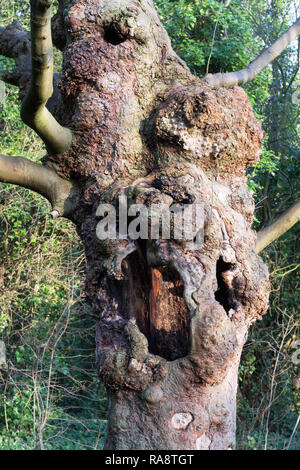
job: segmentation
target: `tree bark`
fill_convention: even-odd
[[[174,361],[168,363],[168,378],[161,383],[151,384],[139,397],[135,390],[109,390],[109,411],[108,434],[105,449],[110,450],[126,450],[130,449],[141,450],[188,450],[192,449],[201,450],[235,450],[237,375],[238,371],[239,357],[237,357],[224,379],[218,385],[205,385],[195,382],[194,370],[192,364],[187,361]]]
[[[64,180],[73,180],[78,188],[72,216],[85,247],[87,264],[86,293],[97,317],[97,365],[100,378],[107,388],[109,399],[109,427],[106,449],[229,449],[235,446],[235,402],[239,359],[249,326],[264,314],[268,305],[269,281],[266,267],[255,251],[256,235],[251,228],[254,206],[252,196],[247,187],[246,169],[258,160],[264,135],[245,92],[240,88],[213,88],[194,76],[172,49],[169,39],[159,20],[151,0],[61,0],[53,25],[56,43],[63,51],[63,69],[59,88],[61,96],[53,112],[55,119],[72,132],[73,139],[67,151],[45,155],[44,165]],[[181,239],[173,234],[168,240],[163,238],[133,241],[130,237],[101,240],[97,236],[100,204],[111,204],[118,209],[119,197],[125,195],[129,209],[133,204],[202,205],[203,217],[199,231],[203,228],[204,242],[195,248],[188,237]]]

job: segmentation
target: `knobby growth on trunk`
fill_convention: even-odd
[[[235,403],[238,365],[249,325],[263,315],[267,309],[269,286],[267,269],[257,253],[299,220],[299,202],[285,218],[257,236],[251,228],[254,206],[252,196],[247,188],[246,169],[258,160],[264,135],[245,92],[236,85],[247,82],[280,53],[299,32],[299,21],[244,71],[196,78],[173,50],[168,37],[159,20],[151,0],[60,0],[58,10],[52,21],[52,41],[63,53],[63,71],[54,77],[50,17],[51,0],[31,0],[31,36],[16,22],[0,30],[0,53],[15,59],[16,69],[4,72],[2,79],[20,88],[22,119],[44,140],[47,150],[42,166],[18,157],[0,156],[0,180],[21,185],[43,194],[52,203],[52,217],[65,216],[74,222],[85,246],[87,265],[86,291],[97,318],[97,368],[109,395],[109,425],[106,449],[230,449],[235,447]],[[99,204],[111,204],[117,208],[120,196],[126,195],[128,206],[135,204],[153,205],[202,204],[204,217],[204,243],[195,250],[187,239],[163,238],[133,241],[129,238],[100,240],[96,234]]]

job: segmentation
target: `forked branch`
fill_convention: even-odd
[[[265,50],[246,68],[235,72],[225,73],[210,74],[203,78],[203,82],[213,87],[231,87],[235,85],[241,85],[249,82],[256,78],[257,75],[282,53],[291,42],[297,38],[300,33],[300,17],[292,26],[273,43],[270,47]]]
[[[22,157],[16,157],[0,155],[0,181],[2,182],[15,184],[34,191],[48,199],[52,206],[52,217],[56,218],[59,216],[68,216],[72,213],[74,204],[75,192],[72,183],[58,176],[54,171],[34,162]]]
[[[263,250],[270,244],[277,239],[295,225],[300,219],[300,198],[285,212],[270,225],[267,227],[259,231],[257,236],[257,240],[255,248],[256,252],[259,253]]]
[[[46,145],[48,151],[55,154],[60,154],[67,150],[70,146],[72,142],[72,134],[70,130],[60,125],[46,107],[47,102],[52,95],[53,91],[53,56],[51,32],[51,10],[52,0],[31,0],[31,40],[32,62],[32,70],[30,86],[21,108],[21,119],[40,136]]]

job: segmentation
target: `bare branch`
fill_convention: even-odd
[[[258,232],[257,240],[255,248],[256,252],[259,253],[263,250],[270,244],[277,239],[295,225],[300,219],[300,198],[294,204],[269,226],[263,229]]]
[[[0,155],[0,181],[2,182],[15,184],[34,191],[48,199],[52,206],[52,214],[53,218],[60,216],[68,216],[72,214],[75,203],[76,193],[72,183],[58,176],[53,170],[22,157],[16,157]]]
[[[261,53],[258,58],[253,61],[249,66],[244,69],[235,72],[225,73],[209,74],[202,79],[203,82],[213,87],[231,87],[235,85],[241,85],[249,82],[256,78],[257,75],[268,65],[280,55],[293,40],[295,40],[300,33],[300,18],[283,34],[268,48]]]
[[[22,104],[21,115],[23,121],[34,130],[35,130],[45,143],[49,152],[56,154],[62,153],[68,149],[72,142],[72,134],[70,130],[60,125],[46,107],[47,101],[51,98],[53,91],[53,57],[51,31],[51,10],[52,0],[31,0],[31,40],[32,62],[32,72],[29,90]]]

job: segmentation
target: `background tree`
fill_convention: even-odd
[[[120,34],[121,34],[121,37],[123,33],[122,34],[120,33],[119,28],[117,28],[117,34],[115,30],[115,26],[112,28],[112,26],[111,25],[115,23],[110,23],[110,27],[108,28],[108,32],[105,33],[109,36],[106,37],[107,40],[107,42],[110,42],[113,41],[113,42],[116,42],[118,37],[119,38],[118,41],[120,41],[120,43],[124,41],[121,41]],[[46,132],[45,132],[44,126],[42,126],[42,129],[39,127],[40,126],[40,121],[37,122],[30,121],[30,123],[44,138],[47,141],[49,134],[48,130],[46,129]],[[54,210],[58,212],[61,210],[61,206],[60,205],[57,205],[57,202],[60,204],[61,204],[61,200],[57,201],[57,194],[54,194],[54,199],[53,199],[53,194],[49,194],[48,191],[46,191],[46,195],[54,202]],[[198,445],[207,445],[207,441],[206,441],[206,444],[201,444],[202,440],[209,439],[207,436],[203,435],[203,432],[201,432],[201,430],[197,431],[199,435]],[[68,136],[68,132],[63,129],[61,131],[63,135],[63,141],[65,139],[65,135]],[[43,70],[39,71],[37,74],[38,78],[43,76]],[[179,361],[176,363],[177,364],[173,363],[173,365],[175,364],[175,367],[176,367],[176,364],[178,365],[179,364],[182,366],[182,361]],[[50,148],[52,145],[54,145],[53,149],[55,147],[56,148],[56,143],[53,144],[52,142],[50,142]],[[216,436],[220,436],[220,430],[218,431],[218,430],[216,431]],[[36,185],[37,183],[36,182],[33,182],[34,185],[35,185],[33,189],[37,189]],[[213,388],[215,394],[217,392],[217,388],[216,387]],[[7,163],[8,160],[7,159],[3,159],[3,161],[4,163]],[[39,107],[38,106],[36,111],[37,114],[39,113]],[[128,387],[128,384],[127,384],[127,387],[130,389],[130,388],[132,388],[132,383],[131,386]],[[213,375],[216,372],[217,369],[217,367],[215,371],[213,371]],[[186,80],[186,77],[185,78],[181,78],[181,80]],[[203,391],[203,387],[198,388]],[[165,385],[168,381],[166,380],[164,382]],[[58,134],[55,132],[55,138]],[[54,177],[54,175],[51,173],[51,177]],[[40,178],[38,179],[38,182],[40,184]],[[50,127],[52,126],[52,123],[53,121],[50,120],[51,121],[51,126]],[[189,77],[188,80],[192,80]],[[29,99],[33,98],[29,95],[30,98]],[[230,269],[226,270],[226,271],[230,271]],[[155,273],[155,275],[159,275],[159,274]],[[187,298],[185,299],[187,304]],[[220,445],[218,443],[216,443],[216,445]],[[25,111],[26,111],[26,106],[25,106]],[[54,126],[56,126],[56,124],[54,123]],[[201,369],[201,364],[200,364],[200,369]],[[177,62],[177,59],[174,61]],[[45,120],[48,122],[48,119]],[[229,418],[232,419],[232,416]],[[53,100],[55,105],[55,101]],[[41,170],[39,169],[39,173]],[[216,381],[216,377],[215,377],[215,381]],[[111,36],[112,36],[112,39],[111,39]],[[117,44],[114,44],[114,45],[117,45]],[[25,117],[25,119],[28,119]],[[60,142],[58,143],[60,145]],[[32,184],[32,181],[30,182]],[[67,187],[67,185],[64,184]],[[219,286],[219,289],[220,289],[220,286]],[[222,357],[222,359],[225,359]],[[119,358],[119,359],[122,359],[122,358]],[[124,400],[124,397],[123,397],[123,400]],[[202,418],[204,419],[202,415]],[[174,439],[171,437],[171,439]],[[141,445],[144,445],[144,444],[141,444]],[[171,445],[174,445],[174,444],[171,444]],[[167,137],[165,136],[165,138]],[[168,138],[166,140],[168,140]],[[36,167],[34,167],[35,169]],[[16,183],[17,181],[15,181]],[[118,286],[120,288],[120,286]],[[214,381],[213,383],[215,383]],[[155,389],[157,391],[157,389]],[[215,439],[217,439],[216,437]],[[125,40],[124,40],[125,43]],[[193,83],[193,82],[190,82]],[[174,145],[174,142],[173,145]],[[103,256],[103,253],[102,256]],[[201,354],[200,357],[201,357]]]

